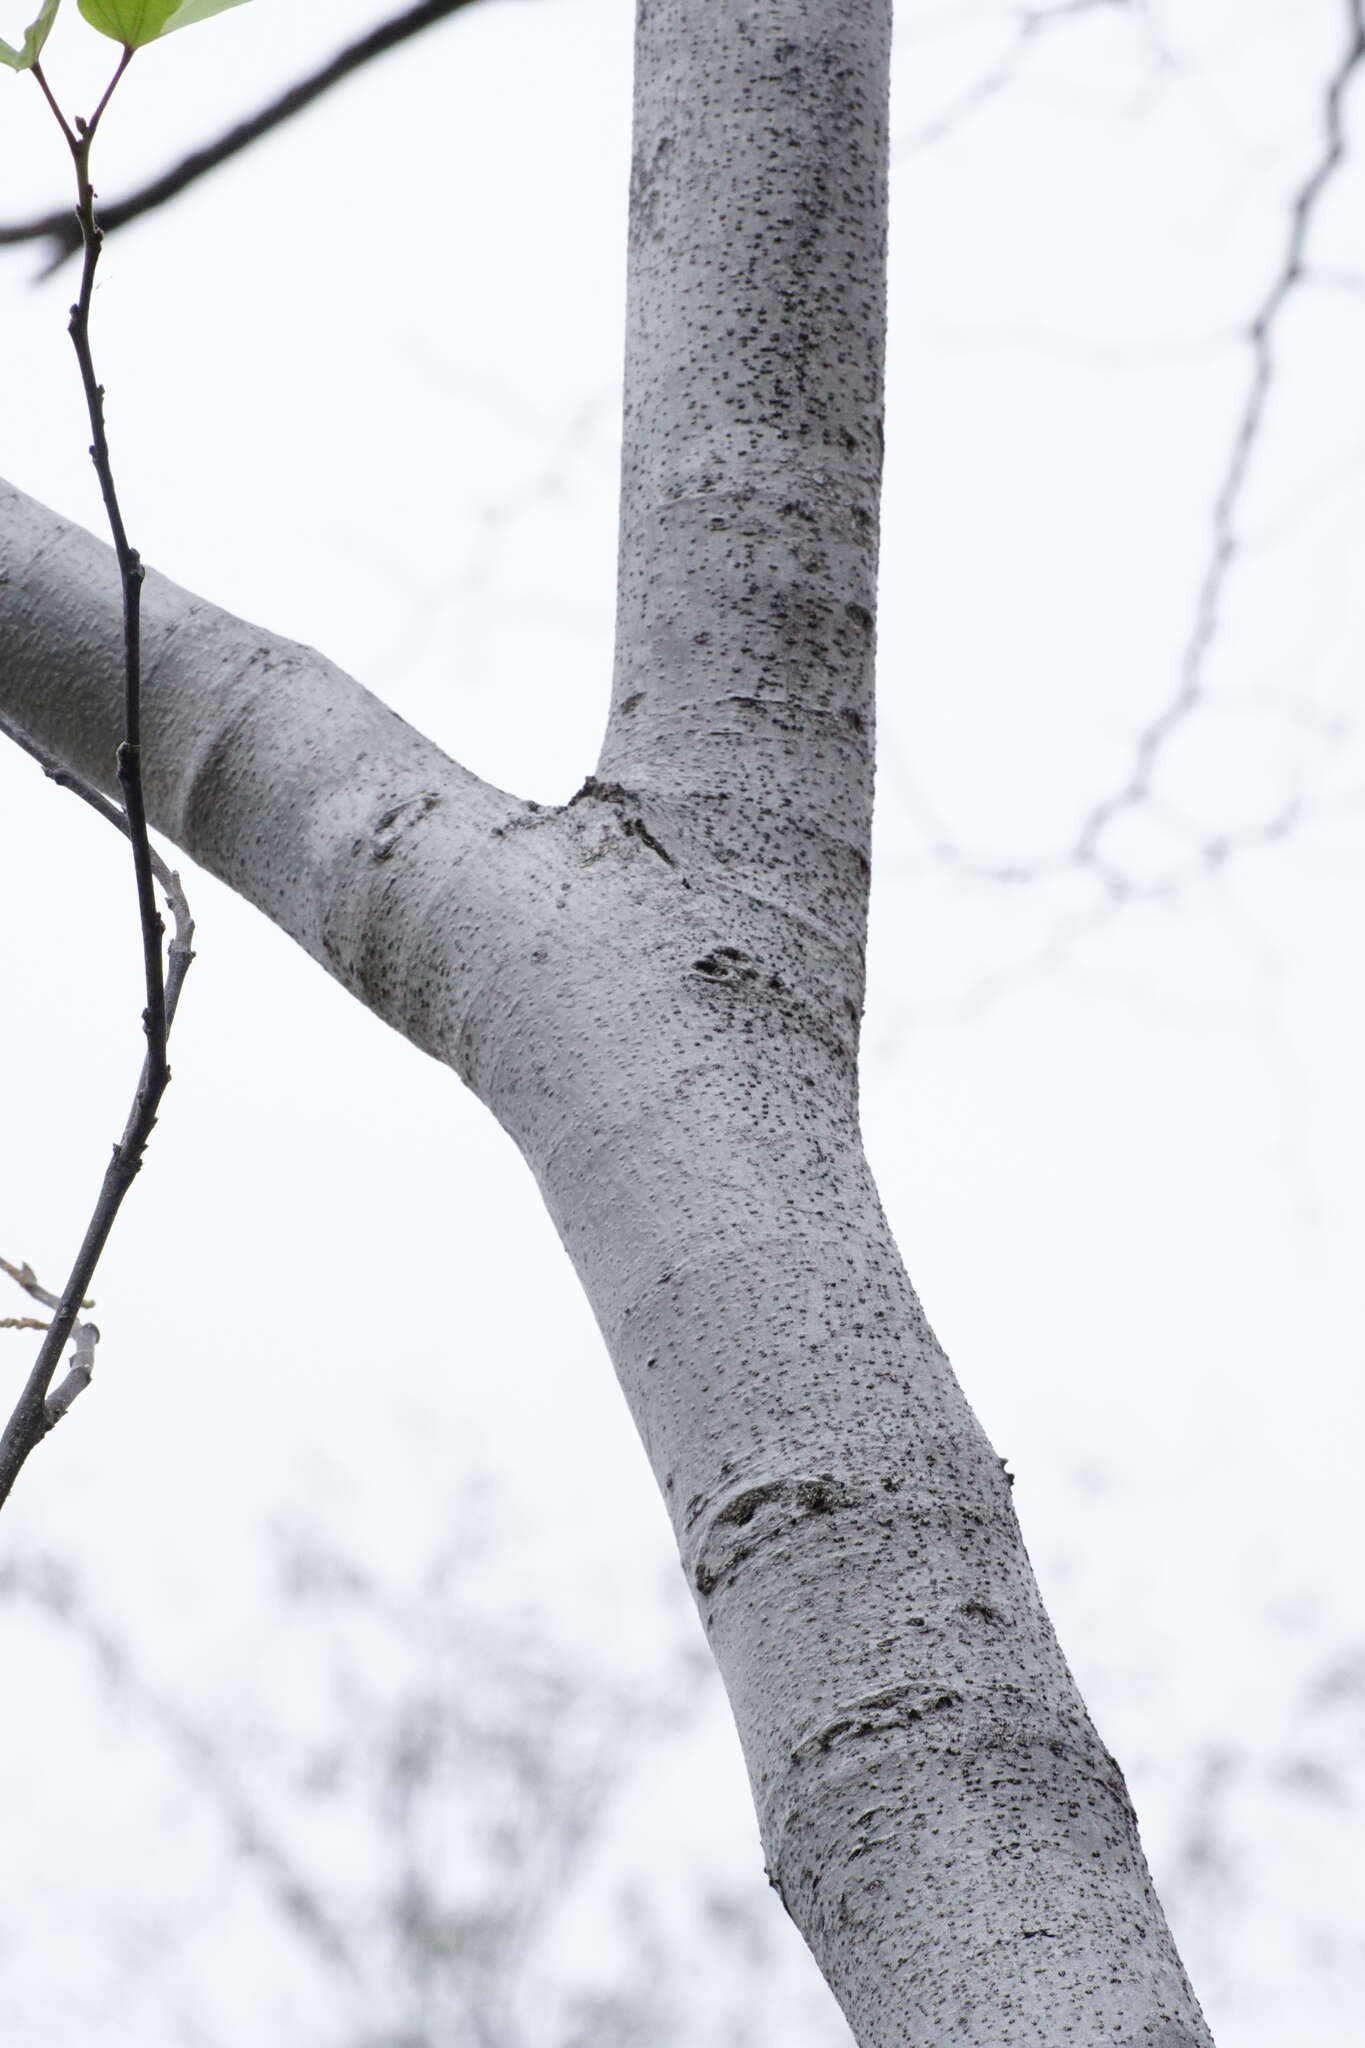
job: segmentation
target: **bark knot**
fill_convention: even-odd
[[[798,1746],[793,1759],[799,1761],[828,1753],[833,1747],[883,1735],[949,1711],[961,1704],[962,1694],[948,1688],[909,1682],[882,1689],[850,1704]]]
[[[648,828],[638,810],[642,800],[638,794],[620,784],[588,776],[565,808],[571,808],[585,801],[597,801],[610,806],[616,811],[624,834],[637,839],[671,867],[678,866],[675,858]]]
[[[750,956],[741,950],[731,946],[721,946],[692,962],[693,971],[712,981],[753,982],[759,979],[760,969],[751,962]]]
[[[691,1546],[691,1574],[697,1593],[706,1599],[723,1583],[731,1583],[741,1567],[759,1551],[796,1536],[802,1528],[822,1518],[833,1516],[853,1498],[851,1490],[831,1474],[786,1476],[745,1486],[716,1503]],[[689,1503],[692,1522],[700,1521],[706,1504],[701,1498]]]
[[[426,790],[388,805],[374,821],[369,844],[371,861],[381,863],[392,858],[401,843],[403,835],[409,828],[426,817],[440,805],[441,799],[438,793]],[[357,840],[352,851],[359,853],[365,842]]]

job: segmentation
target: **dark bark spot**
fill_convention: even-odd
[[[386,862],[398,850],[404,830],[419,822],[439,806],[441,799],[436,792],[425,792],[403,799],[387,808],[377,819],[372,829],[371,860],[377,863]]]
[[[992,1605],[984,1601],[973,1599],[963,1604],[960,1611],[964,1616],[995,1624],[1004,1624],[1005,1616]]]
[[[715,1524],[718,1528],[725,1525],[746,1526],[761,1506],[781,1496],[784,1482],[776,1481],[748,1489],[723,1507],[716,1515]]]
[[[692,963],[694,970],[714,981],[727,980],[743,982],[754,982],[760,977],[758,968],[745,964],[749,957],[737,948],[719,947],[709,954]]]
[[[676,867],[676,861],[663,845],[648,829],[639,816],[623,819],[623,829],[627,835],[637,838],[668,865],[672,867]]]
[[[640,799],[636,793],[617,783],[600,781],[590,774],[581,786],[569,800],[568,808],[586,800],[594,800],[616,805],[639,805]]]
[[[818,1479],[798,1481],[795,1491],[797,1503],[813,1514],[829,1514],[845,1499],[844,1491],[833,1478],[823,1477]]]

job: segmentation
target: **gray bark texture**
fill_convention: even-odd
[[[744,1745],[770,1875],[865,2047],[1204,2048],[1211,2042],[1154,1896],[1121,1773],[1093,1729],[1040,1603],[1002,1471],[926,1322],[889,1232],[860,1145],[857,1080],[872,792],[874,619],[880,469],[890,0],[639,0],[617,658],[611,719],[596,772],[561,810],[524,803],[473,778],[326,661],[148,577],[145,736],[149,805],[156,826],[261,908],[385,1020],[459,1073],[505,1125],[529,1162],[591,1300],[661,1487]],[[111,788],[120,678],[117,583],[104,548],[12,490],[0,493],[0,716],[89,778]]]

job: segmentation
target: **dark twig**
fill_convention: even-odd
[[[135,1162],[120,1190],[110,1194],[120,1153],[130,1140],[127,1129],[106,1174],[96,1212],[66,1290],[60,1297],[43,1288],[28,1263],[18,1266],[0,1257],[0,1269],[39,1303],[57,1312],[53,1321],[25,1318],[0,1318],[0,1327],[47,1331],[47,1338],[24,1393],[0,1442],[0,1505],[29,1451],[61,1420],[92,1377],[94,1347],[100,1335],[96,1325],[77,1321],[77,1312],[94,1304],[77,1295],[65,1338],[53,1334],[77,1286],[79,1273],[91,1273],[126,1190],[138,1168]],[[165,1029],[169,1032],[192,957],[193,921],[179,876],[149,847],[152,870],[167,899],[173,921],[164,992]],[[107,822],[129,837],[130,825],[122,810],[99,790],[48,757],[29,737],[0,719],[0,730],[35,759],[54,782],[78,795]],[[23,1449],[24,1438],[18,1434],[27,1402],[42,1399],[41,1424]],[[53,1392],[47,1393],[65,1340],[75,1339],[67,1373]],[[109,1211],[99,1247],[87,1258],[93,1232],[106,1205]],[[138,1113],[147,1072],[145,1064],[128,1130]],[[38,1381],[46,1362],[46,1377]]]
[[[1218,870],[1240,847],[1284,838],[1301,823],[1299,801],[1279,806],[1259,823],[1234,834],[1211,835],[1185,870],[1153,886],[1136,883],[1107,856],[1104,843],[1118,819],[1152,805],[1159,761],[1173,736],[1206,699],[1206,672],[1211,650],[1222,625],[1229,579],[1245,544],[1242,528],[1247,488],[1275,385],[1281,323],[1297,289],[1320,281],[1308,260],[1309,241],[1325,195],[1348,154],[1342,107],[1352,80],[1365,66],[1365,0],[1345,0],[1348,32],[1344,48],[1325,86],[1322,143],[1316,159],[1290,202],[1282,253],[1259,305],[1246,324],[1227,339],[1245,346],[1251,358],[1247,386],[1214,498],[1208,548],[1173,693],[1163,709],[1137,734],[1125,779],[1085,813],[1071,842],[1051,854],[1019,858],[979,857],[954,842],[931,820],[931,858],[982,881],[1013,887],[1082,868],[1117,902],[1179,887],[1193,872]],[[914,791],[914,808],[925,811],[922,797]]]
[[[79,192],[77,214],[84,250],[81,284],[68,324],[85,394],[92,436],[91,450],[117,558],[123,602],[124,733],[116,755],[122,812],[97,790],[44,761],[47,770],[124,831],[132,847],[144,968],[146,1053],[128,1120],[112,1154],[81,1247],[58,1300],[37,1292],[54,1310],[34,1366],[0,1439],[0,1506],[6,1500],[27,1457],[63,1416],[90,1380],[98,1329],[77,1320],[88,1286],[123,1201],[138,1171],[168,1082],[167,1032],[190,960],[191,921],[180,884],[156,857],[149,842],[142,782],[140,704],[140,596],[144,573],[139,555],[129,543],[114,479],[104,416],[104,392],[95,372],[88,323],[103,234],[95,215],[89,157],[101,119],[134,52],[126,47],[92,118],[69,123],[54,98],[39,64],[32,67],[71,153]],[[163,926],[155,895],[158,879],[169,897],[176,927],[168,963],[163,957]],[[65,1345],[75,1339],[65,1379],[50,1392]],[[23,1268],[19,1284],[37,1290],[28,1268]]]
[[[1080,825],[1071,856],[1084,865],[1093,862],[1106,829],[1119,816],[1143,803],[1149,796],[1158,759],[1174,731],[1188,718],[1203,697],[1206,661],[1221,624],[1226,586],[1241,545],[1240,518],[1254,456],[1260,441],[1275,374],[1275,353],[1280,317],[1306,273],[1305,255],[1312,226],[1324,194],[1348,153],[1341,111],[1346,90],[1365,57],[1365,0],[1346,0],[1349,29],[1348,41],[1325,93],[1322,152],[1291,203],[1284,250],[1269,288],[1244,332],[1250,358],[1248,385],[1213,508],[1211,542],[1181,662],[1178,685],[1166,708],[1139,734],[1127,782],[1093,807]]]
[[[105,236],[176,197],[192,184],[299,113],[360,68],[468,5],[472,0],[421,0],[345,47],[317,71],[302,80],[254,114],[187,156],[124,200],[101,207],[100,223]],[[83,248],[79,220],[68,210],[61,210],[24,222],[0,227],[0,246],[47,240],[52,245],[41,275],[49,275]]]

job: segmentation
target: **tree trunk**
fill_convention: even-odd
[[[1041,1606],[1001,1470],[930,1331],[894,1247],[861,1149],[856,1081],[871,817],[873,632],[881,445],[889,0],[639,0],[617,659],[611,720],[595,775],[562,811],[523,804],[470,776],[318,656],[244,625],[152,576],[145,593],[147,786],[154,822],[279,923],[386,1021],[462,1074],[522,1148],[588,1293],[660,1484],[745,1747],[770,1875],[866,2048],[937,2044],[1192,2048],[1210,2041],[1150,1885],[1122,1775],[1093,1730]],[[105,549],[16,493],[1,494],[0,716],[107,789],[118,721],[118,588]]]

